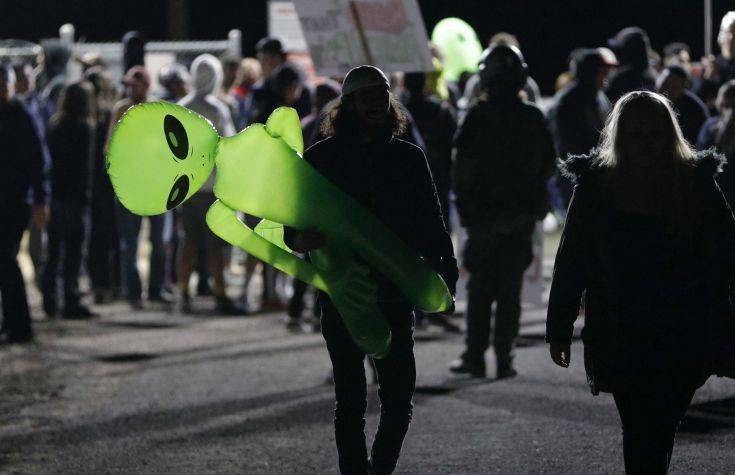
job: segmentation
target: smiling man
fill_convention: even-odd
[[[323,175],[370,210],[405,242],[427,260],[444,279],[451,292],[455,289],[457,270],[451,242],[445,227],[435,187],[424,155],[420,148],[396,138],[406,129],[406,118],[390,90],[388,81],[382,71],[372,66],[360,66],[349,71],[344,80],[341,97],[322,125],[324,135],[329,137],[305,151],[304,158]],[[364,368],[365,354],[352,339],[337,309],[325,293],[318,295],[322,316],[321,327],[333,365],[336,398],[335,433],[341,473],[354,474],[389,474],[394,470],[411,417],[416,373],[413,349],[413,304],[375,268],[371,268],[371,275],[378,285],[378,306],[388,320],[392,335],[389,353],[383,358],[373,360],[377,371],[381,404],[380,422],[369,461],[365,443],[366,382]],[[290,248],[298,252],[307,252],[323,247],[326,237],[315,231],[297,231],[286,228],[286,240]]]

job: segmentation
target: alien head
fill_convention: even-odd
[[[211,174],[214,167],[219,137],[213,125],[202,116],[181,106],[162,102],[139,104],[129,109],[119,121],[110,139],[107,157],[107,170],[117,196],[127,209],[138,215],[154,215],[163,213],[181,204],[198,190]]]

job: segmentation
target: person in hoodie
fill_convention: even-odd
[[[137,261],[138,238],[142,222],[142,218],[130,212],[117,201],[117,220],[120,242],[121,279],[128,302],[132,308],[136,310],[142,308],[142,290]],[[166,215],[148,216],[150,226],[149,235],[151,247],[148,288],[148,301],[169,304],[169,300],[163,293],[163,288],[166,264],[166,258],[163,234]],[[107,136],[107,144],[118,121],[129,108],[135,105],[149,100],[150,77],[144,66],[134,66],[127,71],[122,81],[126,88],[125,97],[115,104],[112,111]]]
[[[571,69],[572,81],[555,95],[548,117],[555,143],[558,157],[564,160],[570,154],[580,154],[589,153],[597,144],[606,119],[612,107],[608,99],[602,90],[610,70],[617,65],[613,58],[606,57],[597,49],[584,49],[578,51],[571,60]],[[554,184],[561,203],[554,205],[558,208],[566,210],[572,194],[572,184],[566,177],[559,175],[555,177]]]
[[[666,474],[669,468],[676,431],[694,394],[711,374],[732,375],[735,367],[735,319],[730,303],[729,285],[735,272],[735,220],[715,179],[724,158],[710,151],[697,153],[685,141],[669,101],[661,95],[643,90],[624,95],[616,104],[605,127],[601,147],[589,155],[571,157],[563,167],[575,182],[575,189],[556,259],[549,299],[546,334],[552,361],[564,369],[570,365],[570,345],[583,296],[586,323],[582,332],[585,368],[592,393],[611,392],[622,422],[625,471],[630,474]]]
[[[464,114],[481,99],[486,92],[482,86],[479,74],[473,74],[467,81],[463,89],[464,92],[458,103],[460,111],[460,119],[463,118]],[[510,33],[504,32],[500,32],[493,35],[488,42],[488,48],[500,45],[512,46],[521,50],[520,44],[516,36]],[[538,85],[532,77],[528,76],[522,90],[525,100],[534,103],[541,98],[540,90]]]
[[[645,31],[637,27],[629,27],[623,29],[613,38],[608,41],[609,45],[617,56],[619,66],[611,76],[605,90],[606,95],[613,104],[626,93],[636,90],[646,90],[653,91],[655,87],[656,75],[650,63],[651,49],[649,39]]]
[[[182,206],[182,222],[184,234],[179,248],[178,263],[179,309],[182,313],[191,313],[191,300],[189,294],[189,283],[198,249],[205,249],[207,268],[214,281],[213,291],[216,301],[216,312],[229,315],[240,315],[244,312],[225,295],[224,269],[225,265],[225,248],[227,244],[208,229],[205,220],[207,210],[215,200],[214,191],[215,174],[213,173],[197,193]],[[191,92],[179,101],[179,105],[189,108],[210,120],[220,136],[230,136],[236,134],[229,108],[218,98],[223,76],[222,66],[218,58],[208,54],[204,54],[197,57],[191,65]]]
[[[452,175],[457,208],[461,223],[467,230],[468,239],[464,252],[464,265],[469,270],[466,348],[461,356],[450,364],[451,372],[484,378],[486,374],[485,353],[489,345],[492,306],[496,301],[494,344],[498,379],[509,378],[517,374],[513,366],[513,345],[518,332],[521,309],[521,294],[524,272],[532,261],[532,237],[537,221],[544,218],[549,208],[547,182],[554,170],[555,154],[552,138],[544,115],[538,107],[520,98],[518,94],[526,83],[527,67],[519,50],[513,46],[499,45],[485,51],[479,72],[488,96],[468,111],[455,140],[455,159]]]

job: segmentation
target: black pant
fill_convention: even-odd
[[[476,233],[469,229],[467,243],[464,254],[464,262],[471,274],[467,285],[468,293],[466,348],[465,359],[470,360],[484,360],[484,354],[489,345],[491,310],[493,302],[497,303],[495,315],[494,345],[498,366],[510,365],[514,341],[518,334],[521,311],[521,293],[524,273],[532,259],[531,232],[502,235],[489,235],[485,233]]]
[[[675,433],[696,391],[702,382],[700,375],[677,375],[669,377],[654,376],[643,382],[632,383],[626,388],[612,393],[622,421],[625,470],[627,474],[667,474],[673,449]]]
[[[17,261],[17,255],[22,236],[29,219],[29,210],[27,205],[13,205],[6,202],[0,208],[0,220],[2,227],[0,234],[0,292],[2,299],[3,320],[0,330],[9,334],[22,337],[31,333],[31,323],[23,277]]]
[[[69,310],[77,308],[79,304],[78,280],[82,261],[82,251],[85,235],[85,216],[86,208],[82,203],[66,202],[52,203],[50,220],[47,229],[48,236],[47,253],[47,260],[43,277],[42,288],[44,307],[49,311],[56,312],[56,280],[59,273],[59,266],[63,251],[63,261],[61,274],[64,292],[64,307]]]
[[[372,474],[391,474],[395,468],[412,415],[412,399],[415,386],[416,373],[413,349],[413,318],[411,304],[401,304],[381,305],[381,310],[388,320],[392,331],[392,340],[389,353],[385,358],[373,360],[377,372],[381,405],[380,421],[371,452]],[[364,367],[365,353],[354,343],[335,308],[324,294],[320,294],[319,299],[322,311],[322,330],[333,366],[336,399],[334,424],[340,471],[344,474],[366,474],[368,463],[364,431],[367,402],[367,387]]]
[[[102,196],[98,201],[93,201],[90,212],[91,220],[87,265],[91,285],[94,290],[111,290],[119,286],[119,242],[113,197]]]

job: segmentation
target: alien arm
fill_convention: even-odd
[[[316,267],[274,244],[257,234],[238,219],[235,211],[228,207],[218,199],[212,205],[207,212],[206,221],[210,229],[218,236],[227,242],[272,265],[278,269],[323,291],[327,291],[326,283]]]

